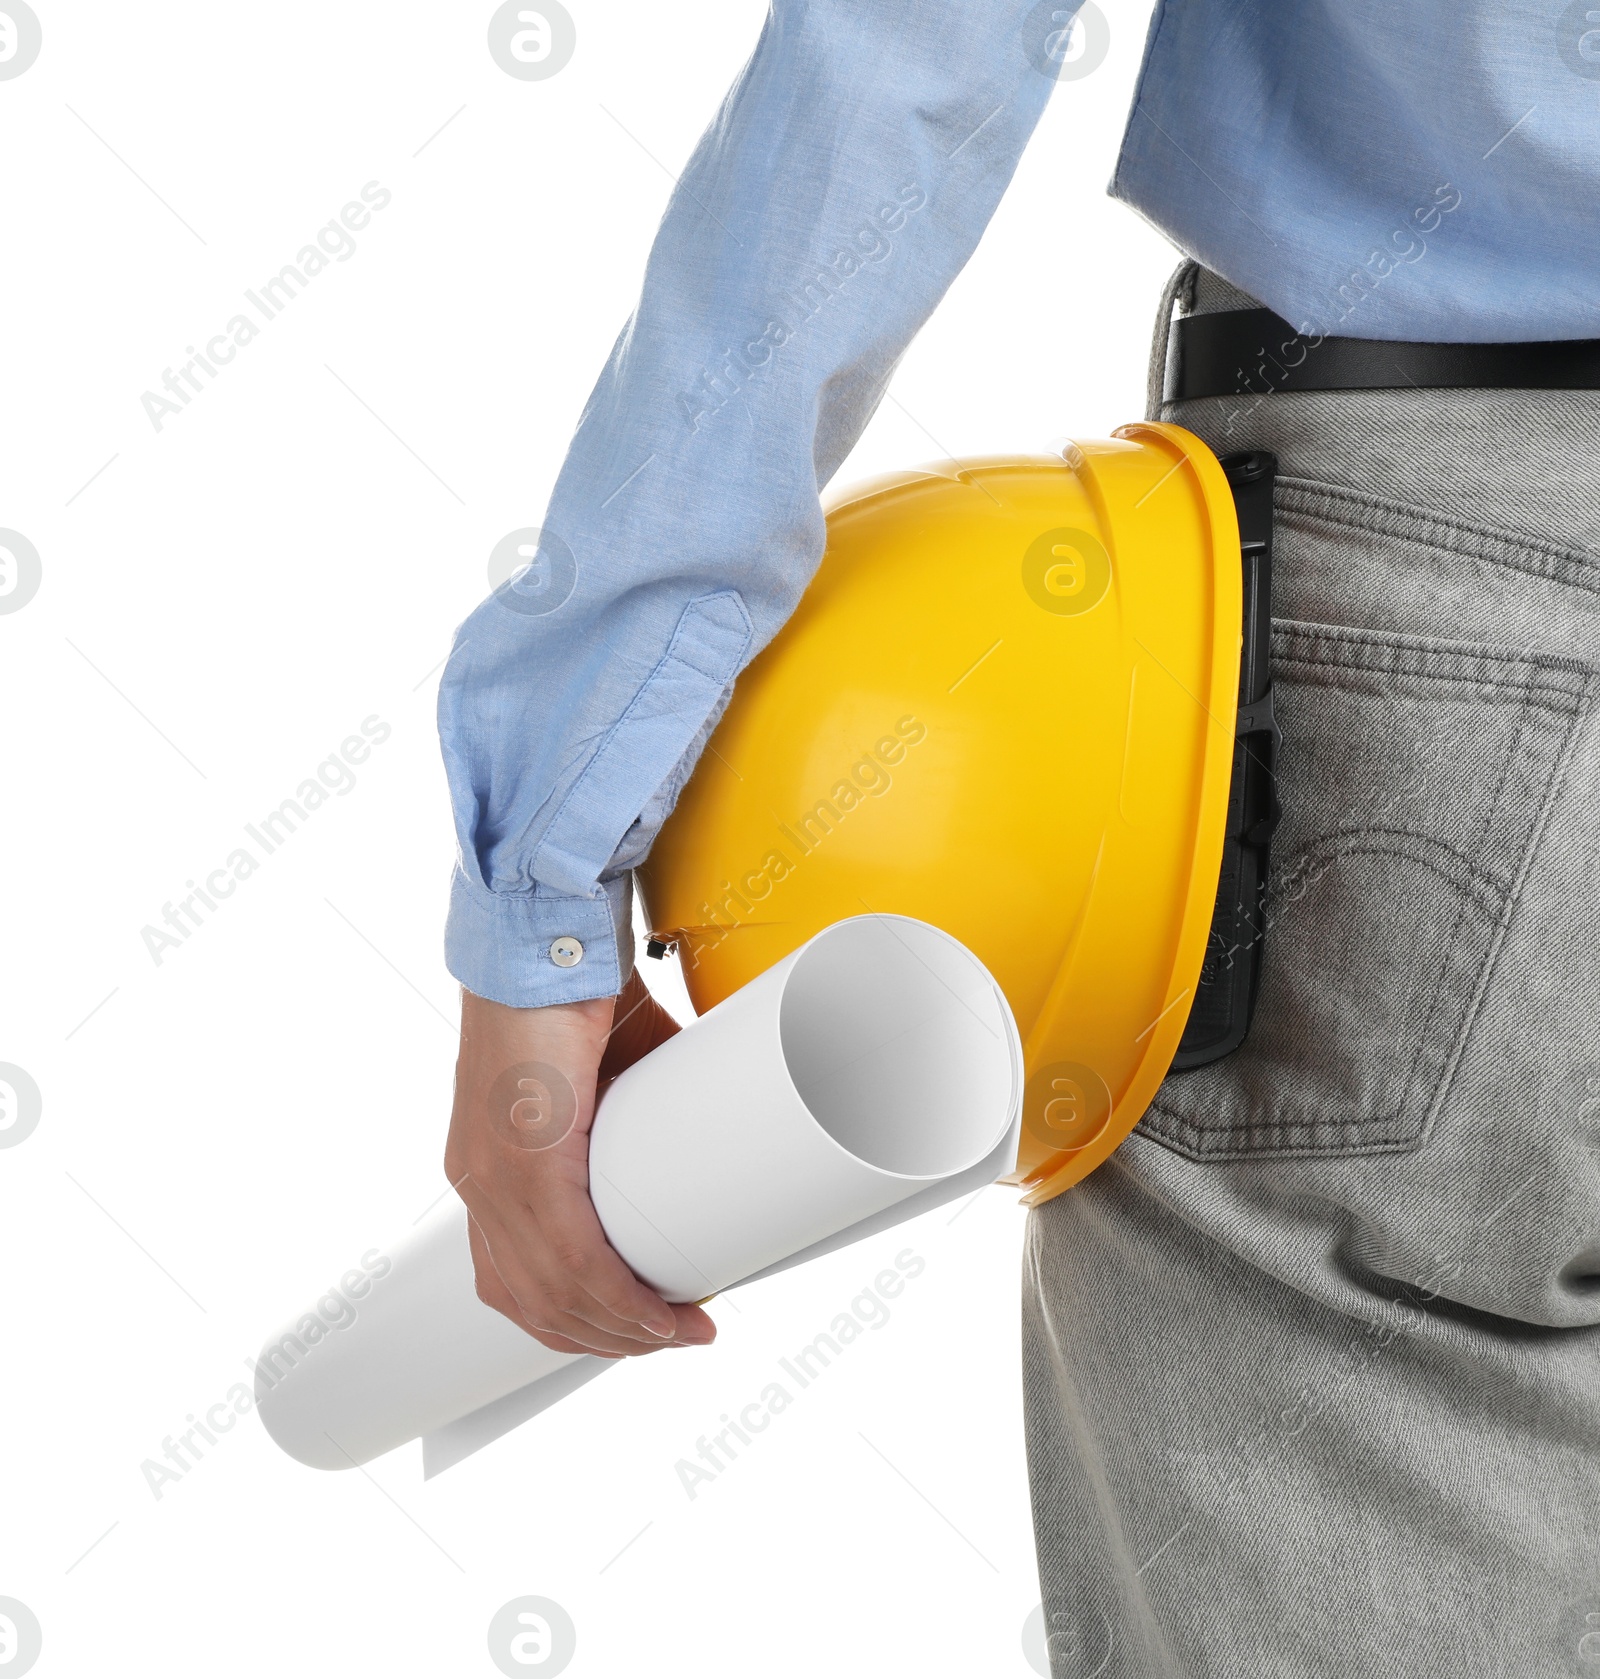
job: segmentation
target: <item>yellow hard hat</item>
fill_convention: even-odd
[[[1138,1121],[1173,1061],[1197,989],[1217,894],[1236,742],[1241,648],[1241,547],[1233,494],[1222,465],[1196,436],[1176,426],[1141,422],[1050,455],[948,462],[881,478],[831,497],[825,558],[791,620],[749,667],[638,878],[655,947],[677,945],[692,1003],[702,1013],[836,920],[873,911],[917,917],[949,931],[983,959],[1011,1003],[1025,1044],[1028,1079],[1017,1182],[1031,1204],[1059,1193],[1105,1159]]]

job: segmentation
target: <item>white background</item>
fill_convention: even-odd
[[[621,1369],[431,1484],[409,1448],[360,1473],[317,1474],[281,1456],[249,1415],[158,1501],[140,1467],[240,1380],[264,1333],[371,1247],[393,1243],[439,1194],[457,1003],[440,944],[453,837],[433,726],[434,684],[454,627],[485,593],[488,552],[509,529],[538,523],[577,413],[624,317],[676,171],[757,37],[760,0],[572,0],[578,52],[559,76],[530,84],[502,73],[485,47],[490,5],[36,3],[45,45],[34,66],[0,86],[5,256],[0,516],[43,556],[38,596],[0,621],[5,806],[0,1061],[23,1065],[44,1091],[39,1129],[0,1155],[0,1594],[26,1602],[45,1630],[39,1673],[492,1675],[485,1629],[507,1598],[538,1593],[564,1605],[579,1629],[573,1675],[1028,1675],[1021,1628],[1038,1599],[1020,1423],[1017,1281],[1023,1215],[1004,1189],[722,1302],[718,1346]],[[950,453],[1029,449],[1141,416],[1148,326],[1174,253],[1105,192],[1141,50],[1148,5],[1108,3],[1110,58],[1058,93],[979,253],[908,357],[843,479]],[[693,1502],[673,1470],[908,1246],[927,1262],[882,1328],[865,1334]],[[393,202],[182,414],[155,432],[139,400],[375,179]],[[139,936],[371,715],[393,728],[358,776],[158,967]],[[670,963],[647,973],[681,1014]]]

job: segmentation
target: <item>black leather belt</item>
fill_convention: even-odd
[[[1507,343],[1413,343],[1301,334],[1269,308],[1184,316],[1175,323],[1176,355],[1169,360],[1167,401],[1226,395],[1265,395],[1280,392],[1407,388],[1600,389],[1600,339]]]

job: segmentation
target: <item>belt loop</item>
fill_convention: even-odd
[[[1193,306],[1195,280],[1200,268],[1197,262],[1187,259],[1178,265],[1166,284],[1160,300],[1152,341],[1147,380],[1146,420],[1159,421],[1169,383],[1168,356],[1177,356],[1179,345],[1171,327],[1175,310],[1180,307],[1185,315]]]

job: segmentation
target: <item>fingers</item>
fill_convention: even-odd
[[[478,1297],[544,1345],[557,1352],[615,1358],[626,1354],[657,1350],[667,1343],[660,1341],[648,1348],[620,1337],[612,1337],[586,1324],[579,1339],[563,1333],[564,1314],[542,1304],[534,1307],[537,1316],[531,1317],[502,1275],[481,1226],[475,1217],[469,1219],[469,1231]],[[534,1292],[524,1282],[523,1293],[531,1297]]]
[[[499,1196],[489,1195],[470,1177],[459,1190],[472,1213],[476,1236],[473,1258],[481,1276],[486,1263],[512,1304],[508,1315],[550,1346],[549,1336],[558,1335],[582,1350],[624,1355],[651,1352],[667,1344],[702,1344],[715,1337],[715,1326],[706,1314],[693,1306],[674,1308],[637,1279],[609,1245],[589,1200],[579,1185],[554,1175]],[[485,1302],[506,1310],[498,1294]]]
[[[473,1258],[480,1298],[552,1349],[624,1357],[714,1339],[716,1326],[699,1307],[670,1305],[636,1276],[609,1244],[588,1192],[588,1134],[603,1056],[625,1066],[678,1029],[635,977],[620,999],[518,1010],[464,994],[461,1055],[445,1170],[471,1214]]]
[[[475,1271],[476,1292],[481,1301],[499,1312],[550,1349],[558,1352],[577,1354],[591,1353],[595,1356],[613,1356],[596,1352],[551,1331],[535,1330],[524,1317],[516,1300],[499,1276],[479,1227],[469,1215],[469,1235]]]
[[[508,1161],[497,1193],[489,1193],[481,1210],[469,1197],[468,1204],[480,1218],[503,1277],[526,1309],[547,1303],[608,1333],[631,1338],[650,1346],[677,1334],[674,1310],[631,1272],[610,1246],[590,1200],[580,1162],[569,1160],[542,1161],[530,1169],[520,1157]]]
[[[703,1310],[692,1305],[672,1306],[640,1282],[608,1245],[587,1201],[566,1211],[566,1216],[546,1214],[535,1226],[524,1221],[509,1227],[491,1203],[473,1193],[469,1199],[476,1235],[474,1258],[480,1274],[487,1263],[513,1306],[507,1314],[550,1346],[552,1334],[577,1344],[580,1350],[626,1355],[652,1352],[665,1345],[703,1345],[715,1338],[715,1324]],[[480,1298],[504,1311],[503,1302],[480,1291]]]
[[[557,1255],[544,1242],[527,1240],[527,1232],[507,1226],[489,1201],[477,1196],[468,1201],[475,1230],[472,1261],[478,1274],[478,1297],[549,1346],[553,1335],[574,1344],[580,1352],[622,1354],[655,1352],[677,1336],[677,1322],[668,1307],[661,1310],[666,1335],[655,1335],[634,1320],[605,1309],[567,1276]],[[485,1294],[485,1267],[494,1273],[499,1289],[492,1282]],[[509,1297],[510,1311],[500,1292]]]
[[[700,1305],[685,1303],[672,1306],[676,1319],[678,1341],[690,1345],[706,1345],[715,1340],[717,1333],[716,1323]]]
[[[531,1271],[574,1314],[612,1332],[657,1339],[676,1337],[678,1325],[674,1308],[634,1275],[609,1244],[589,1196],[573,1194],[557,1183],[541,1183],[530,1205],[538,1230],[537,1250],[526,1238],[525,1230],[513,1234],[513,1241]]]
[[[703,1310],[691,1305],[672,1305],[640,1281],[610,1246],[588,1200],[556,1210],[547,1206],[539,1226],[545,1242],[542,1252],[529,1256],[526,1245],[511,1239],[518,1256],[524,1260],[542,1299],[557,1305],[569,1315],[563,1331],[584,1341],[591,1331],[625,1342],[619,1350],[655,1350],[660,1344],[705,1344],[715,1338],[715,1324]]]

